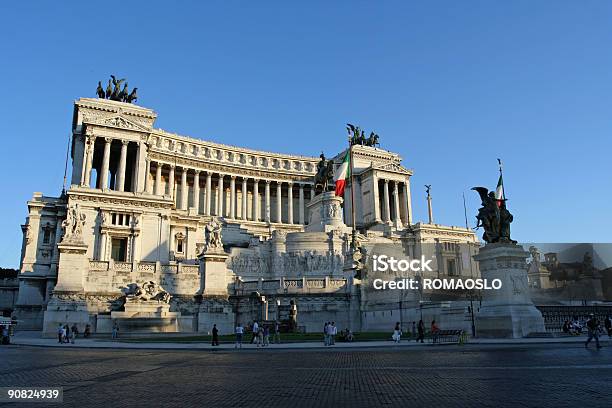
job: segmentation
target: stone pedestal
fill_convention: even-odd
[[[483,302],[476,320],[476,331],[478,337],[498,338],[521,338],[531,333],[545,332],[544,321],[540,311],[534,305],[529,295],[526,258],[530,255],[521,246],[514,244],[488,244],[473,257],[479,264],[482,278],[490,283],[495,279],[501,280],[503,286],[498,290],[483,290]]]
[[[220,335],[233,334],[236,320],[232,306],[226,299],[218,298],[206,298],[208,299],[203,299],[198,312],[198,332],[212,334],[213,325],[216,324]]]
[[[343,198],[335,195],[335,192],[324,192],[314,197],[307,205],[310,214],[309,223],[304,230],[307,232],[328,232],[334,230],[341,230],[350,233],[351,229],[344,224],[343,217],[343,212],[342,208]]]
[[[44,313],[43,332],[43,337],[56,337],[58,326],[67,324],[70,328],[75,323],[82,334],[86,325],[90,323],[90,318],[86,301],[80,295],[74,294],[64,294],[60,293],[54,295],[47,305],[47,309]]]
[[[63,242],[58,244],[59,256],[59,267],[57,281],[54,292],[84,292],[84,278],[89,268],[89,262],[86,256],[87,246],[84,242]]]
[[[142,300],[130,301],[125,302],[124,311],[112,311],[109,324],[98,327],[98,332],[110,332],[112,329],[112,324],[116,322],[119,327],[119,333],[158,332],[179,332],[178,322],[181,315],[180,312],[170,312],[170,304],[155,300],[146,301]]]
[[[218,250],[206,250],[198,256],[200,267],[200,289],[197,294],[204,296],[211,296],[224,298],[228,298],[228,271],[226,265],[226,261],[228,256],[221,248]]]

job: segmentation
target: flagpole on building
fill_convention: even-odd
[[[348,139],[349,143],[349,165],[351,181],[351,198],[352,232],[352,241],[355,245],[356,225],[355,207],[354,204],[355,200],[354,197],[355,191],[354,177],[353,154],[352,145],[350,135]]]
[[[501,159],[499,158],[497,158],[498,164],[499,165],[500,181],[501,179],[503,184],[503,164]],[[506,199],[505,192],[505,185],[504,187],[502,183],[502,199],[504,200]]]

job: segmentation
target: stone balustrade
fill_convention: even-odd
[[[328,292],[349,291],[347,279],[343,278],[317,277],[304,278],[282,278],[274,280],[267,280],[261,279],[253,281],[243,281],[235,284],[235,290],[237,295],[244,295],[256,291],[260,293],[269,295],[283,293],[293,293]]]

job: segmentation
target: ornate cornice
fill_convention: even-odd
[[[129,207],[135,207],[157,209],[172,209],[174,204],[171,200],[165,200],[155,196],[148,196],[134,194],[130,196],[124,196],[114,193],[108,193],[95,189],[72,187],[67,193],[70,198],[77,201],[94,204],[98,207],[106,205],[115,207],[118,205]]]

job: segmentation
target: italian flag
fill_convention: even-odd
[[[337,170],[334,176],[335,186],[335,196],[343,196],[347,179],[350,177],[350,148],[347,152],[345,157],[341,165]]]
[[[501,207],[501,204],[504,198],[504,194],[503,181],[502,175],[500,174],[495,193],[495,197],[497,201],[498,206]]]

